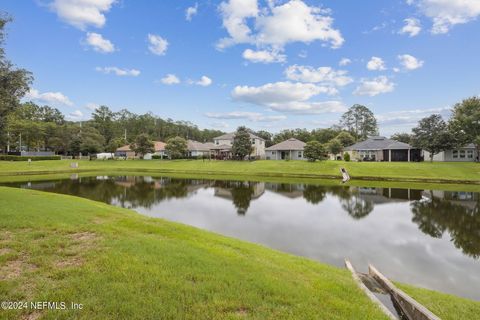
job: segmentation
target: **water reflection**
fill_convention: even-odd
[[[246,240],[261,243],[277,249],[341,266],[345,257],[349,257],[356,265],[365,266],[371,262],[396,280],[412,283],[480,300],[480,202],[478,193],[386,188],[376,188],[259,182],[189,179],[132,176],[118,177],[101,176],[82,178],[72,176],[72,179],[7,184],[13,186],[74,195],[136,210],[142,214],[169,219]]]

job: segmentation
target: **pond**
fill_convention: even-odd
[[[262,244],[275,249],[342,267],[347,256],[360,271],[367,271],[367,263],[372,263],[387,276],[396,280],[473,299],[480,300],[480,193],[427,190],[315,185],[311,184],[301,184],[188,179],[165,177],[131,176],[111,176],[79,177],[75,175],[71,179],[13,183],[3,185],[74,195],[131,209],[148,216],[157,217],[190,225],[240,239]]]

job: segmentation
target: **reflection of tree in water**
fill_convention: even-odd
[[[325,199],[328,189],[328,187],[319,186],[315,185],[306,185],[303,192],[303,196],[306,201],[313,204],[317,204],[321,202]]]
[[[251,200],[254,193],[254,187],[252,183],[244,182],[239,183],[231,189],[231,192],[233,203],[236,208],[239,215],[245,215],[250,205]]]
[[[349,215],[355,219],[361,219],[365,217],[373,211],[374,207],[374,202],[364,199],[357,195],[353,195],[349,198],[345,198],[340,200],[343,209],[348,212]]]
[[[432,190],[430,193],[430,199],[423,199],[418,201],[412,202],[411,206],[413,216],[412,221],[418,225],[421,231],[435,238],[441,238],[445,231],[449,233],[455,246],[463,251],[463,253],[474,258],[480,258],[480,199],[471,202],[475,204],[471,207],[458,204],[449,200],[445,200],[434,196]]]

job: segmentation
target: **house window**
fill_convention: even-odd
[[[300,151],[298,151],[298,158],[302,158],[302,152]]]
[[[219,145],[219,141],[217,139],[215,142],[216,145]]]
[[[252,139],[251,142],[252,145],[256,144],[255,143],[255,139]]]
[[[458,157],[458,150],[453,150],[452,155],[454,159],[457,159]]]
[[[466,157],[466,154],[465,150],[460,150],[460,158],[462,158],[462,159]]]
[[[467,153],[467,158],[472,159],[473,159],[474,154],[473,150],[468,150]]]

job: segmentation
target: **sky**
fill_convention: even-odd
[[[366,105],[376,114],[382,135],[409,131],[420,119],[433,113],[439,113],[448,118],[451,106],[463,99],[480,94],[480,40],[480,0],[381,0],[362,1],[266,0],[183,1],[110,0],[2,0],[0,10],[9,14],[14,20],[7,27],[8,36],[6,46],[7,56],[18,66],[30,70],[34,76],[32,88],[24,99],[57,107],[71,120],[87,120],[98,105],[105,105],[116,111],[125,108],[136,113],[150,112],[163,118],[191,121],[200,127],[232,131],[239,125],[274,133],[289,128],[325,128],[338,123],[342,113],[355,103]]]

